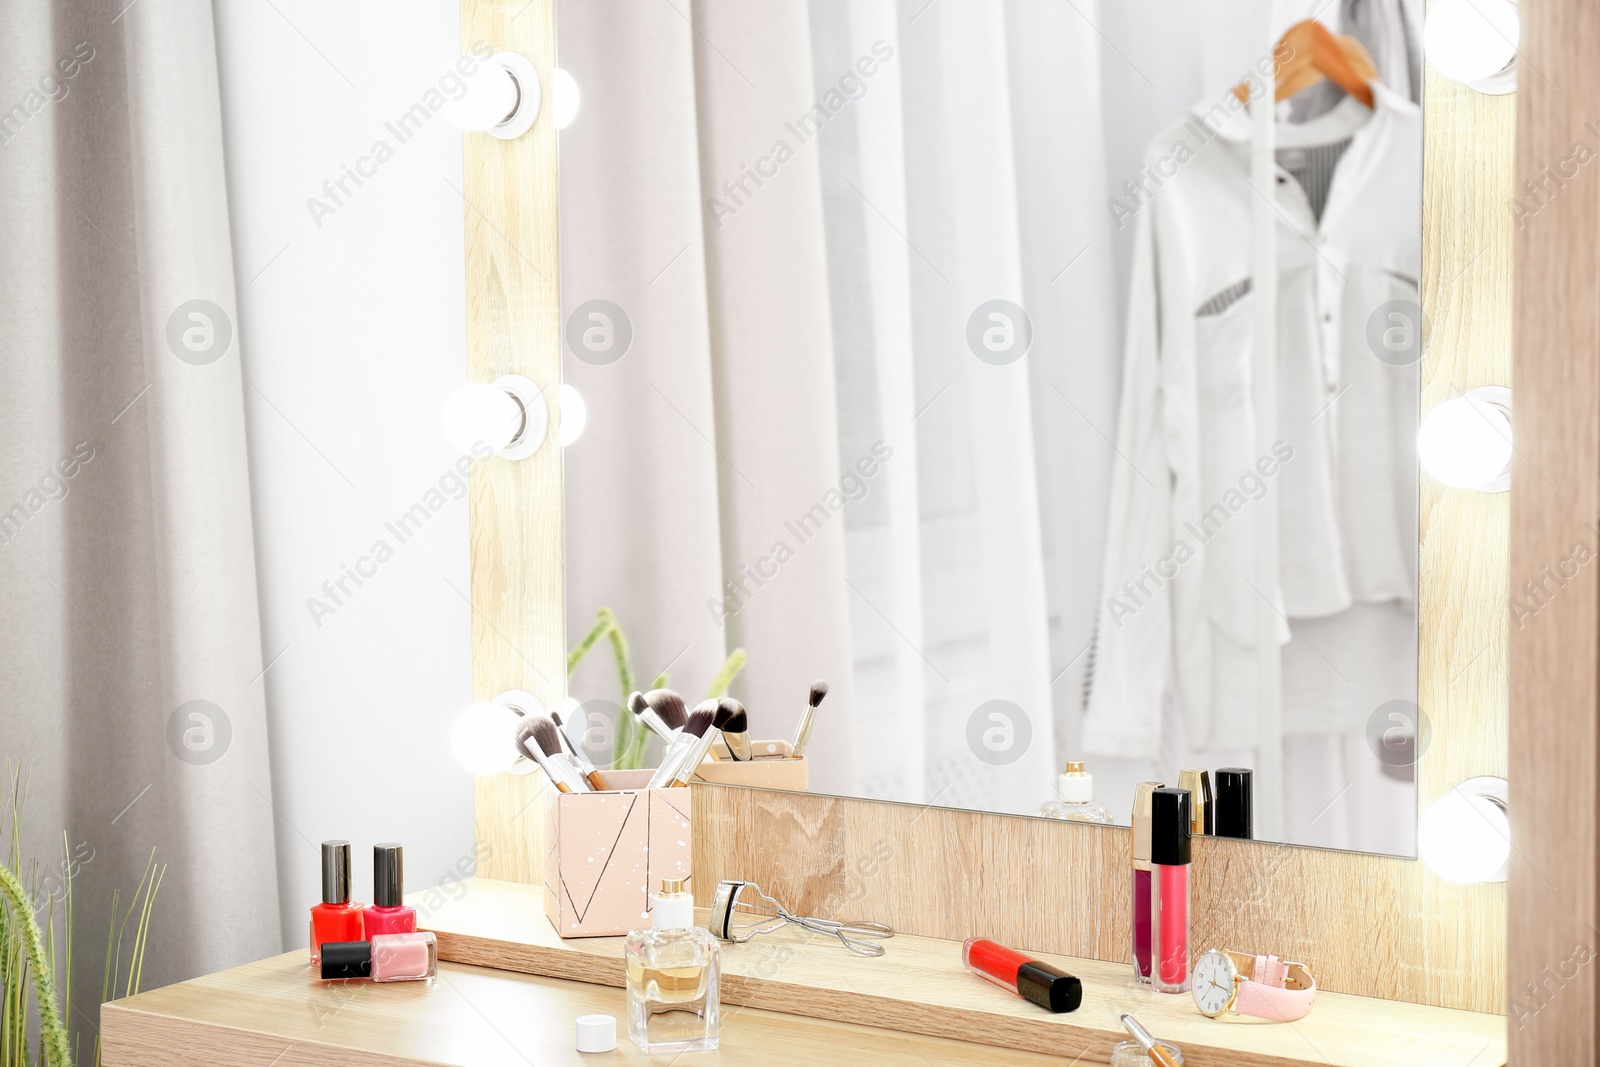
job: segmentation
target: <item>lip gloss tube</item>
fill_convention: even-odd
[[[1161,993],[1183,993],[1190,989],[1189,959],[1190,925],[1189,919],[1191,842],[1192,822],[1189,791],[1181,789],[1160,788],[1152,791],[1152,822],[1151,851],[1152,873],[1151,911],[1153,959],[1152,987]]]
[[[1134,973],[1137,981],[1148,984],[1151,979],[1151,944],[1152,867],[1151,858],[1152,799],[1153,790],[1164,788],[1164,783],[1147,781],[1137,783],[1132,818],[1132,851],[1131,944]]]
[[[376,935],[367,941],[325,943],[322,948],[321,980],[367,979],[380,983],[387,982],[424,980],[435,976],[437,964],[437,947],[434,932],[425,931],[412,933]]]
[[[1009,990],[1054,1013],[1070,1012],[1078,1008],[1082,1000],[1082,984],[1077,977],[987,939],[971,938],[964,942],[962,952],[963,962],[969,971],[996,985]]]

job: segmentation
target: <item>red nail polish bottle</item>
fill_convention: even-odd
[[[374,903],[364,910],[364,937],[369,940],[375,935],[413,933],[416,929],[415,910],[403,903],[403,862],[402,847],[399,843],[390,842],[374,845]]]
[[[363,904],[350,901],[351,883],[350,842],[341,840],[324,841],[321,846],[322,902],[310,908],[310,936],[309,940],[310,962],[314,966],[320,962],[322,944],[358,940],[363,936]]]

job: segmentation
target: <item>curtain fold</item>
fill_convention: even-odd
[[[0,424],[0,561],[10,597],[0,634],[8,653],[0,677],[0,750],[31,771],[25,842],[32,855],[49,865],[67,847],[77,855],[75,957],[81,974],[100,975],[113,889],[132,894],[151,851],[168,868],[157,900],[143,979],[147,988],[260,958],[279,950],[272,807],[240,371],[211,8],[201,0],[113,11],[36,4],[0,14],[5,66],[31,83],[0,129],[0,177],[13,194],[0,209],[0,271],[9,311],[0,333],[0,374],[14,413]],[[92,1028],[93,1011],[73,1021]]]

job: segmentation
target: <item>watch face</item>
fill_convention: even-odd
[[[1206,952],[1197,959],[1193,967],[1191,982],[1192,995],[1200,1011],[1207,1016],[1216,1017],[1226,1011],[1234,997],[1237,970],[1231,958],[1224,952],[1214,949]]]

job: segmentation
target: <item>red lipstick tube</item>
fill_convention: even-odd
[[[988,981],[1009,990],[1054,1013],[1070,1012],[1078,1008],[1082,1000],[1082,984],[1076,977],[988,939],[972,938],[963,943],[963,962],[967,969]]]
[[[1162,993],[1182,993],[1190,989],[1190,920],[1191,799],[1188,790],[1163,788],[1153,791],[1151,858],[1152,863],[1151,914],[1153,961],[1152,988]]]

